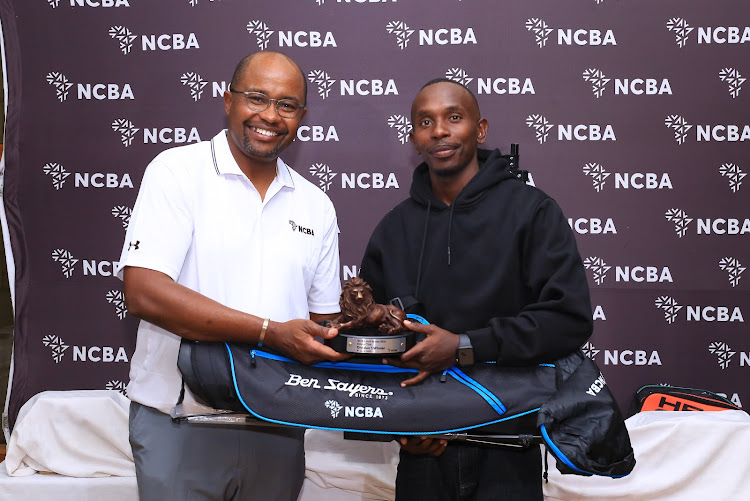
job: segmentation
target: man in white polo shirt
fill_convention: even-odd
[[[136,463],[140,501],[260,499],[295,501],[304,477],[303,429],[262,432],[242,428],[176,424],[167,415],[179,399],[181,380],[176,363],[181,338],[203,341],[235,341],[268,346],[304,363],[346,358],[314,340],[314,336],[330,338],[338,333],[314,323],[337,314],[340,293],[337,219],[329,197],[278,159],[279,153],[292,142],[306,110],[306,84],[303,72],[289,57],[276,52],[260,52],[242,59],[223,98],[229,126],[210,141],[171,149],[159,154],[146,169],[127,233],[117,276],[123,279],[128,312],[141,319],[127,392],[131,400],[130,438]],[[194,400],[186,390],[186,404]]]

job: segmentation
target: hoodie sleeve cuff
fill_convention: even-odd
[[[490,327],[465,332],[470,339],[473,349],[475,361],[496,361],[499,359],[500,347],[497,339],[492,334],[491,328]]]

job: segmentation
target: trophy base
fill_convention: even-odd
[[[369,329],[365,328],[347,332],[341,332],[334,338],[325,340],[326,345],[341,353],[348,353],[363,356],[397,356],[411,348],[415,343],[415,332],[411,331],[407,331],[392,335],[384,335],[376,329]]]

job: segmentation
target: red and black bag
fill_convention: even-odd
[[[707,390],[665,385],[646,385],[637,390],[630,409],[629,415],[644,411],[706,411],[743,410],[723,396]]]

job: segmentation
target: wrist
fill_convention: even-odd
[[[469,366],[473,365],[475,360],[473,348],[471,340],[466,333],[462,333],[458,335],[459,337],[458,347],[456,350],[456,364],[459,366]]]

